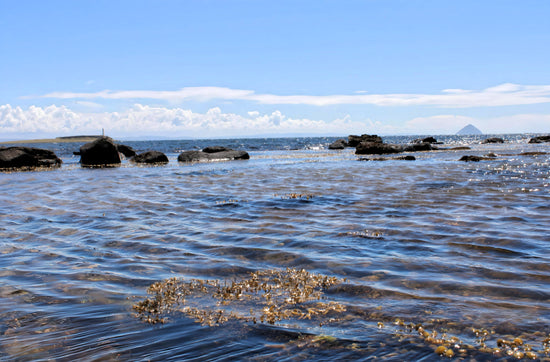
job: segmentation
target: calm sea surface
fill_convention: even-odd
[[[261,361],[342,360],[442,360],[433,350],[442,345],[458,360],[504,360],[533,356],[545,360],[550,328],[550,144],[528,144],[529,135],[508,135],[504,144],[481,144],[477,138],[438,137],[443,147],[470,146],[472,150],[447,150],[413,153],[417,161],[359,161],[353,149],[330,151],[326,148],[335,138],[308,138],[123,142],[139,151],[158,150],[167,153],[171,163],[161,167],[140,167],[124,161],[121,167],[106,169],[82,169],[73,153],[81,144],[42,144],[37,146],[53,150],[65,161],[60,170],[0,173],[0,361],[120,361],[241,360]],[[289,318],[272,325],[234,320],[218,326],[204,326],[182,313],[171,313],[166,324],[149,324],[136,317],[131,305],[145,299],[150,284],[172,277],[230,282],[247,278],[252,271],[295,268],[346,280],[324,291],[323,301],[342,304],[346,310],[311,319]],[[249,151],[251,160],[197,164],[178,164],[177,157],[180,151],[200,148],[210,145],[220,145]],[[498,157],[480,162],[458,162],[461,155],[485,155],[492,152]],[[406,143],[411,137],[385,137],[386,142]],[[198,304],[211,305],[215,302],[206,297]]]

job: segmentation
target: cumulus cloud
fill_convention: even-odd
[[[88,134],[98,134],[103,127],[108,134],[115,136],[158,136],[181,137],[216,137],[241,136],[272,133],[272,134],[299,133],[315,134],[317,132],[339,134],[359,132],[365,128],[365,123],[352,121],[349,117],[328,121],[289,117],[279,111],[263,114],[256,111],[247,112],[247,116],[230,113],[225,113],[217,106],[204,113],[197,113],[187,109],[158,107],[137,104],[123,112],[107,112],[87,113],[75,112],[64,106],[49,106],[44,108],[32,106],[27,109],[5,105],[0,105],[0,133],[5,136],[9,134],[40,134],[40,137],[47,135]]]
[[[65,106],[30,107],[25,109],[8,105],[0,105],[0,134],[5,138],[20,136],[35,138],[80,134],[100,134],[102,127],[110,135],[118,137],[147,136],[180,137],[225,137],[250,136],[264,134],[282,134],[299,133],[314,135],[318,132],[325,134],[341,135],[367,133],[390,134],[453,134],[470,122],[486,133],[516,133],[550,131],[550,114],[519,114],[502,117],[484,118],[475,118],[458,115],[448,114],[426,117],[416,117],[398,124],[366,119],[354,119],[350,116],[329,120],[320,120],[291,117],[277,110],[270,113],[251,111],[242,115],[224,112],[216,106],[203,113],[199,113],[183,108],[167,108],[136,104],[123,112],[77,112]]]
[[[272,105],[281,104],[325,106],[348,104],[365,104],[381,106],[430,106],[450,108],[489,107],[550,103],[550,85],[538,85],[530,86],[508,83],[480,90],[447,89],[435,94],[364,94],[365,91],[349,95],[292,95],[258,94],[252,90],[244,90],[221,87],[188,87],[173,91],[128,90],[116,91],[106,90],[93,93],[56,92],[38,96],[42,98],[71,99],[134,99],[145,99],[162,100],[171,102],[224,100],[228,101],[235,100],[247,101]]]

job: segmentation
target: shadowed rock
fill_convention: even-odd
[[[164,153],[157,151],[148,151],[137,155],[132,158],[132,161],[137,163],[156,164],[164,164],[169,162],[169,161],[167,157]]]
[[[102,167],[112,165],[116,165],[121,163],[118,147],[114,143],[112,139],[108,137],[101,137],[80,147],[81,165],[85,167]]]
[[[7,148],[0,148],[0,169],[32,168],[37,167],[60,167],[62,162],[55,154],[54,152],[44,149],[25,147],[9,147]]]
[[[210,146],[203,149],[202,152],[209,153],[215,153],[227,151],[231,151],[231,149],[221,146]]]
[[[117,146],[117,148],[118,152],[122,153],[125,157],[130,158],[135,156],[136,154],[135,150],[132,147],[120,144],[115,146]]]
[[[237,151],[228,149],[228,150],[216,152],[192,151],[185,151],[181,153],[178,157],[178,162],[199,162],[218,161],[241,160],[246,160],[250,158],[249,154],[245,151]]]
[[[417,139],[412,142],[414,143],[438,143],[438,142],[435,138],[430,136],[423,139]]]
[[[340,139],[338,140],[337,140],[328,146],[329,149],[334,150],[339,150],[344,149],[349,146],[345,139]]]
[[[550,142],[550,135],[545,135],[547,136],[541,136],[535,137],[530,139],[529,143],[541,143]]]

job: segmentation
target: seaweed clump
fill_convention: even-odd
[[[222,324],[230,320],[238,320],[248,322],[274,324],[282,320],[291,318],[304,319],[326,315],[331,312],[345,312],[345,306],[336,302],[322,302],[323,291],[332,286],[340,283],[344,280],[319,274],[311,273],[303,269],[300,270],[289,268],[285,270],[268,270],[251,273],[249,277],[241,280],[222,283],[218,280],[205,280],[195,279],[187,280],[172,278],[152,284],[146,292],[151,296],[133,305],[139,319],[153,324],[166,322],[168,313],[183,313],[202,325],[214,326]],[[327,321],[320,321],[321,326]]]

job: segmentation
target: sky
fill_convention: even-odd
[[[0,139],[19,139],[105,133],[116,138],[202,138],[299,135],[399,134],[430,135],[453,134],[470,123],[485,133],[550,133],[550,0],[423,1],[411,0],[291,0],[266,1],[260,0],[93,0],[0,0]]]

